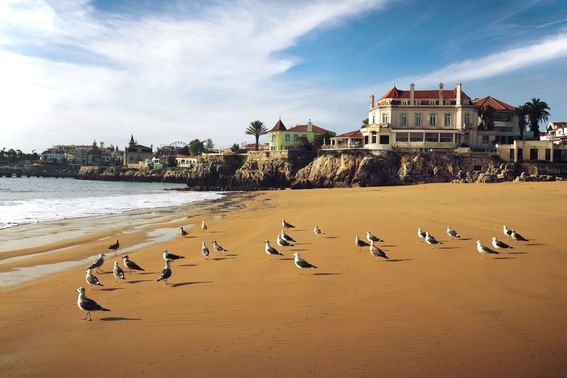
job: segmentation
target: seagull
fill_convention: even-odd
[[[371,246],[370,244],[369,250],[372,255],[378,259],[378,257],[381,257],[385,259],[389,259],[389,258],[382,249],[374,245],[374,241],[371,241]]]
[[[214,239],[212,243],[215,251],[220,253],[221,252],[226,252],[229,250],[227,250],[223,247],[215,240]]]
[[[146,271],[134,262],[130,260],[129,259],[128,255],[126,255],[122,257],[123,259],[124,266],[130,270],[131,272],[131,270]]]
[[[164,260],[168,260],[168,259],[172,261],[174,260],[186,258],[184,256],[176,255],[172,253],[171,253],[166,249],[164,249],[163,252],[163,258]]]
[[[91,316],[91,312],[102,311],[111,311],[101,306],[93,300],[86,297],[85,294],[85,290],[82,286],[75,290],[79,293],[77,303],[78,306],[81,310],[86,312],[85,318],[82,319],[91,321],[92,320]]]
[[[201,248],[203,256],[206,258],[209,256],[209,250],[207,246],[206,245],[205,241],[202,241],[202,246]]]
[[[515,230],[510,229],[505,225],[503,225],[503,231],[504,235],[509,236],[507,237],[511,237],[511,236],[514,231]]]
[[[295,228],[295,226],[285,221],[285,218],[282,218],[282,227],[285,228]]]
[[[427,244],[431,245],[436,244],[442,244],[434,238],[429,232],[426,232],[425,240]]]
[[[383,240],[374,235],[369,231],[367,231],[366,237],[369,242],[383,242]]]
[[[104,286],[95,275],[92,274],[92,269],[87,269],[87,273],[85,279],[88,284],[90,288],[92,285],[97,286]]]
[[[270,242],[267,239],[265,242],[265,251],[268,255],[272,256],[273,255],[279,255],[283,256],[283,254],[276,249],[274,247],[270,246]]]
[[[498,254],[498,252],[491,249],[483,245],[482,245],[480,240],[478,240],[476,241],[476,245],[477,251],[481,254]]]
[[[316,225],[315,225],[313,230],[315,235],[320,235],[325,233]]]
[[[114,250],[115,254],[115,256],[117,251],[120,247],[120,245],[119,240],[116,240],[116,242],[112,244],[107,248],[110,250]]]
[[[208,230],[206,229],[208,228],[206,223],[203,219],[201,227],[203,231],[204,230]]]
[[[522,235],[515,231],[512,231],[511,236],[515,241],[528,241],[528,239],[524,238]]]
[[[492,246],[496,249],[502,249],[513,248],[513,247],[499,240],[494,236],[492,238]]]
[[[159,278],[158,277],[157,282],[162,281],[164,281],[167,287],[168,284],[167,281],[171,276],[172,274],[172,270],[170,266],[170,262],[173,261],[169,259],[165,259],[165,266],[162,271]]]
[[[358,235],[356,235],[355,240],[355,244],[359,249],[360,251],[360,248],[370,246],[370,245],[363,240],[359,239]]]
[[[113,273],[114,277],[119,280],[122,279],[122,280],[125,279],[125,275],[123,270],[119,267],[118,263],[119,262],[115,260],[114,262]]]
[[[189,234],[188,233],[187,230],[186,232],[183,226],[180,227],[180,232],[181,236],[185,236]]]
[[[296,266],[300,269],[311,269],[316,268],[318,267],[311,264],[305,260],[301,259],[299,253],[294,253],[295,258],[294,261]]]
[[[294,246],[291,243],[286,240],[282,238],[280,234],[277,234],[277,244],[280,246],[285,247]]]
[[[421,228],[418,228],[417,233],[418,237],[422,238],[423,240],[426,236],[426,232],[421,230]]]
[[[461,237],[458,232],[449,226],[447,228],[447,234],[451,237],[455,238],[459,238],[460,239]]]
[[[295,242],[297,241],[290,236],[290,235],[285,233],[283,229],[282,229],[280,234],[282,239],[284,239],[289,242]]]
[[[90,269],[97,269],[97,271],[102,270],[99,269],[103,264],[105,260],[105,255],[104,253],[100,253],[94,263],[93,263],[87,268]]]

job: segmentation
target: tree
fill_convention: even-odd
[[[204,142],[199,140],[200,139],[194,139],[189,143],[188,147],[188,151],[190,155],[195,156],[199,155],[205,152],[205,147]]]
[[[361,126],[361,128],[365,128],[368,127],[369,121],[369,119],[367,118],[363,120]]]
[[[330,138],[331,138],[337,135],[333,132],[329,131],[325,131],[324,133],[320,134],[315,134],[313,145],[316,149],[318,149],[324,144],[330,144]]]
[[[233,144],[230,148],[233,153],[240,153],[240,147],[237,143]]]
[[[268,133],[267,129],[261,121],[257,120],[251,122],[247,128],[245,132],[248,135],[253,135],[255,138],[255,149],[259,151],[259,139],[261,135],[264,135]]]
[[[527,111],[525,103],[524,105],[519,106],[515,108],[515,112],[518,117],[519,117],[519,121],[518,123],[520,135],[520,139],[524,140],[524,136],[526,129],[526,121]]]
[[[539,139],[539,123],[542,121],[547,121],[549,117],[550,113],[547,111],[550,109],[546,102],[542,101],[538,98],[532,98],[531,102],[526,102],[525,106],[529,124],[530,129],[533,133],[535,140]]]
[[[483,130],[492,130],[494,127],[494,110],[492,107],[488,106],[484,106],[479,109],[479,114],[481,121],[479,128]]]

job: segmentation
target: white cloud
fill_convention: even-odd
[[[316,123],[332,128],[348,120],[336,105],[354,100],[343,94],[329,94],[315,83],[285,80],[285,74],[301,58],[282,55],[283,51],[297,43],[300,38],[319,29],[332,26],[349,18],[384,6],[388,0],[365,0],[267,3],[261,1],[217,2],[198,14],[153,13],[143,17],[102,14],[85,1],[8,0],[0,4],[0,103],[3,109],[0,114],[3,136],[3,145],[27,150],[44,148],[56,143],[90,143],[94,138],[110,143],[125,144],[132,132],[141,143],[151,144],[210,137],[222,146],[243,141],[246,124],[255,119],[262,119],[270,126],[279,114],[287,121],[300,122],[312,117]]]
[[[481,58],[468,60],[458,63],[452,64],[446,67],[420,77],[415,81],[416,85],[429,85],[443,82],[469,81],[488,78],[512,72],[517,70],[535,65],[542,64],[559,59],[567,58],[567,30],[558,34],[544,39],[526,46],[510,49],[497,53],[492,54]]]

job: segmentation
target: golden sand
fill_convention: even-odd
[[[243,209],[218,215],[208,212],[191,220],[195,225],[206,219],[209,230],[192,229],[188,238],[179,238],[129,253],[131,258],[148,272],[127,274],[127,282],[114,283],[110,271],[112,258],[104,265],[107,273],[97,275],[106,287],[87,290],[87,295],[113,311],[93,314],[93,322],[84,321],[76,303],[76,288],[85,285],[83,268],[56,274],[25,284],[0,290],[0,376],[97,376],[292,377],[457,376],[564,376],[567,368],[567,259],[565,226],[567,222],[567,182],[482,185],[431,184],[418,186],[263,192],[255,193]],[[488,245],[492,236],[511,242],[502,235],[503,223],[518,230],[531,241],[512,244],[514,249],[496,256],[479,256],[474,247],[478,238]],[[298,227],[288,232],[299,241],[294,248],[279,248],[286,257],[271,257],[264,254],[263,241],[269,239],[274,246],[282,216]],[[380,244],[393,261],[375,260],[367,250],[354,247],[355,234],[363,238],[368,229],[386,241]],[[188,258],[173,263],[171,288],[156,280],[163,265],[162,248]],[[301,272],[293,265],[292,252],[297,252],[320,269]],[[415,235],[419,225],[444,243],[438,246],[428,246]],[[464,240],[450,240],[444,231],[450,225],[462,234]],[[201,240],[206,240],[212,252],[207,261],[200,255]],[[230,251],[217,255],[209,244],[217,240]],[[68,252],[80,258],[93,253],[84,246]],[[317,237],[312,230],[316,223],[326,234]],[[137,238],[120,240],[123,247]]]

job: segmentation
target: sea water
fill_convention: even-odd
[[[167,189],[185,188],[183,184],[126,182],[79,180],[68,178],[0,178],[0,229],[26,224],[38,223],[56,220],[115,214],[141,209],[162,208],[177,206],[197,201],[212,200],[220,198],[221,194],[214,192],[198,192],[171,190]]]

